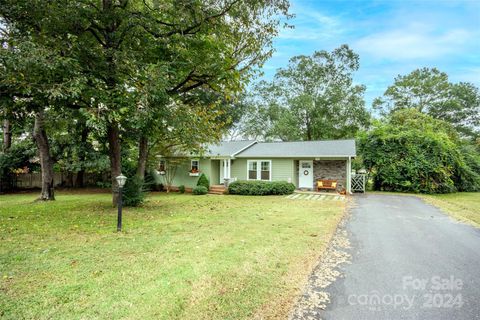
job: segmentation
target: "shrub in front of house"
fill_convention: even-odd
[[[145,188],[151,191],[163,191],[164,188],[161,177],[156,170],[152,169],[148,169],[150,170],[146,170],[145,175],[144,181],[145,185]]]
[[[142,179],[135,175],[132,177],[128,178],[123,188],[122,193],[123,199],[122,197],[123,205],[130,207],[135,207],[141,205],[144,201],[147,194],[147,189]]]
[[[285,195],[292,194],[295,190],[295,186],[293,183],[289,183],[285,181],[277,181],[273,182],[269,182],[271,183],[272,193],[274,195]]]
[[[204,186],[197,186],[192,189],[193,196],[194,195],[204,195],[208,193],[208,188],[207,188]]]
[[[184,185],[180,185],[178,188],[179,192],[183,194],[184,192],[185,194],[185,186]]]
[[[197,186],[203,186],[207,188],[208,191],[210,184],[209,186],[209,181],[205,174],[203,173],[202,173],[197,182]]]
[[[230,194],[245,195],[285,195],[293,193],[295,189],[295,185],[291,183],[284,181],[275,181],[271,182],[267,181],[235,181],[230,184],[228,190]]]

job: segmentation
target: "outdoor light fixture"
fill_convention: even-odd
[[[120,174],[120,175],[116,177],[117,182],[119,187],[121,188],[125,185],[127,178],[127,177],[122,174]]]
[[[122,174],[121,174],[115,178],[118,184],[119,189],[118,190],[118,201],[117,203],[118,207],[117,226],[117,232],[120,232],[122,229],[122,204],[123,206],[122,197],[122,190],[126,182],[127,178],[127,177]]]

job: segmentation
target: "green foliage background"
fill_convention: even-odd
[[[405,109],[395,112],[386,118],[387,122],[376,122],[372,130],[361,135],[359,142],[359,148],[364,164],[371,174],[374,190],[428,193],[445,193],[459,191],[476,191],[480,189],[480,163],[478,153],[473,147],[464,145],[451,125],[441,120],[437,120],[414,109]]]

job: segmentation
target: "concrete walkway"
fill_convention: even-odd
[[[323,291],[328,297],[329,303],[317,307],[316,312],[299,312],[295,318],[311,319],[315,318],[340,320],[345,319],[433,319],[437,320],[480,319],[480,230],[455,221],[440,211],[415,197],[387,195],[355,195],[355,204],[345,226],[345,233],[350,243],[350,248],[345,250],[350,256],[350,263],[344,263],[336,268],[342,275],[325,288],[309,288],[310,292]],[[311,293],[308,299],[312,300],[316,295]]]
[[[306,193],[294,193],[287,196],[286,197],[287,199],[298,200],[316,200],[314,201],[321,200],[328,200],[343,201],[345,200],[345,196],[341,195],[331,194],[332,195],[326,194]]]

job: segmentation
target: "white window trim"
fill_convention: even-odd
[[[190,167],[190,171],[193,170],[193,161],[196,161],[197,163],[197,169],[199,173],[200,169],[200,160],[198,159],[191,159]]]
[[[264,159],[266,160],[247,160],[247,180],[254,181],[272,181],[272,160],[268,160]],[[261,162],[269,162],[269,179],[267,180],[262,180],[261,177]],[[250,179],[249,176],[249,164],[253,162],[257,162],[257,175],[257,179]],[[259,180],[258,178],[259,176],[260,178]]]

